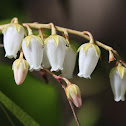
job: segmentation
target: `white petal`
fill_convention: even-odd
[[[22,43],[22,47],[24,54],[24,55],[26,59],[29,64],[30,68],[30,71],[35,70],[37,71],[41,69],[43,67],[41,67],[43,56],[43,50],[42,45],[34,36],[33,38],[32,36],[31,41],[28,46],[29,47],[26,47],[25,40],[25,38]]]
[[[65,43],[63,39],[62,38],[58,38],[60,39],[59,42],[58,46],[57,47],[53,39],[51,38],[50,38],[47,43],[47,54],[50,64],[52,68],[51,67],[51,71],[56,71],[64,69],[63,68],[63,64],[65,56]]]
[[[121,78],[117,71],[110,77],[110,82],[114,96],[116,98],[114,98],[116,102],[117,100],[117,102],[121,100],[121,96],[120,98],[121,94]]]
[[[83,52],[83,47],[85,46],[82,46],[79,53],[79,71],[78,75],[79,77],[90,78],[90,76],[95,68],[96,67],[100,54],[99,55],[99,56],[96,56],[96,52],[94,48],[92,46],[90,47],[89,48],[87,51]]]
[[[126,70],[123,78],[122,80],[121,78],[121,95],[120,93],[121,97],[120,95],[122,101],[125,101],[125,97],[126,87]]]
[[[42,63],[45,68],[50,68],[51,67],[47,56],[47,45],[45,45],[45,47],[43,49],[43,59]]]
[[[24,34],[24,30],[22,26],[21,29],[19,33],[17,31],[14,25],[11,25],[11,27],[10,25],[4,33],[4,44],[5,52],[6,52],[5,56],[9,58],[14,58],[12,57],[16,58],[17,57],[17,53],[19,49],[19,47],[21,43],[22,39],[23,41]]]
[[[63,71],[62,69],[63,76],[69,79],[73,77],[73,72],[75,67],[76,59],[76,54],[71,47],[67,47],[69,48],[66,48],[66,52],[63,66]]]

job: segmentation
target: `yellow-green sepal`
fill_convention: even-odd
[[[21,62],[22,64],[23,62],[24,69],[28,69],[29,65],[27,61],[25,59],[21,58],[20,58],[16,60],[15,60],[12,66],[12,70],[14,70],[14,64],[18,69]]]
[[[58,46],[60,38],[62,38],[67,45],[68,43],[65,38],[59,35],[53,34],[55,35],[51,35],[47,38],[46,38],[44,43],[45,45],[48,41],[48,40],[52,38],[54,41],[56,45],[57,46]]]
[[[126,68],[122,66],[117,66],[113,68],[110,72],[109,77],[111,77],[117,70],[120,76],[122,80],[123,79],[125,72]]]
[[[38,36],[34,35],[30,35],[26,37],[25,37],[24,41],[25,40],[26,47],[28,47],[31,41],[32,36],[33,37],[37,39],[41,44],[43,44],[42,39]]]
[[[21,29],[22,26],[20,24],[16,23],[12,23],[10,24],[9,24],[4,28],[2,32],[4,33],[8,28],[9,27],[13,25],[14,25],[14,26],[16,29],[17,33],[19,33]]]
[[[83,44],[78,48],[77,53],[80,51],[81,47],[85,45],[86,44]]]
[[[75,95],[80,95],[80,90],[78,86],[74,84],[71,84],[67,86],[66,89],[65,88],[66,94],[68,99],[71,99],[71,92]]]
[[[121,66],[117,66],[118,72],[121,78],[123,79],[125,72],[125,67]]]
[[[91,43],[88,43],[81,45],[77,51],[78,53],[83,45],[84,47],[83,48],[83,52],[86,52],[91,46],[95,49],[96,53],[96,56],[99,57],[100,53],[100,48],[95,44]]]

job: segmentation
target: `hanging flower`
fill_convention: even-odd
[[[27,74],[29,65],[28,64],[26,60],[24,58],[23,60],[23,55],[21,54],[19,59],[15,60],[13,64],[12,68],[14,72],[14,78],[17,85],[21,85],[25,79]]]
[[[88,43],[84,44],[80,47],[78,51],[80,51],[79,54],[79,71],[78,75],[79,77],[90,78],[90,76],[94,70],[97,64],[98,60],[100,56],[100,50],[98,46],[92,43]]]
[[[30,71],[35,70],[37,71],[41,69],[43,67],[41,67],[43,56],[43,54],[42,41],[40,37],[34,35],[30,35],[28,36],[23,40],[22,45],[22,49],[24,53],[24,55],[26,59],[30,66]]]
[[[4,36],[4,43],[5,53],[6,51],[5,57],[12,58],[14,57],[15,58],[17,57],[17,53],[20,47],[21,43],[22,39],[23,41],[24,35],[24,29],[20,24],[16,23],[13,23],[8,25],[4,28],[3,32]]]
[[[42,63],[45,68],[50,68],[50,64],[47,56],[47,46],[45,45],[43,49],[43,58]]]
[[[81,107],[82,105],[81,93],[80,90],[78,86],[74,84],[71,84],[67,86],[65,90],[66,94],[68,99],[72,101],[76,107]]]
[[[45,43],[47,48],[46,52],[47,50],[47,56],[50,64],[52,68],[51,67],[51,71],[54,71],[63,70],[63,64],[65,56],[65,46],[67,42],[66,42],[65,38],[61,37],[63,36],[55,35],[54,34],[50,36],[45,40]]]
[[[110,76],[110,82],[111,86],[114,96],[114,100],[117,102],[121,100],[124,101],[125,99],[126,85],[126,68],[124,67],[119,63],[118,66],[114,67],[110,72],[109,78]]]
[[[69,79],[73,77],[73,72],[75,67],[76,59],[76,51],[70,46],[68,47],[66,47],[66,52],[63,66],[63,71],[62,69],[63,76]]]

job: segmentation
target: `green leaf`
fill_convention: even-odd
[[[9,111],[13,113],[13,114],[23,125],[28,126],[40,126],[34,119],[25,112],[18,106],[12,101],[7,97],[0,91],[0,101]]]

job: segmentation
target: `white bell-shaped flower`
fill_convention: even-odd
[[[43,56],[43,54],[42,41],[40,37],[34,35],[30,35],[28,36],[23,40],[22,44],[22,48],[24,55],[26,59],[29,64],[30,68],[30,71],[35,70],[37,71],[41,69],[43,67],[41,67]]]
[[[28,67],[29,67],[28,63],[24,58],[23,60],[23,55],[21,52],[20,58],[14,61],[12,68],[14,72],[14,78],[17,85],[21,85],[25,79],[28,72]]]
[[[65,38],[61,37],[63,36],[56,35],[52,35],[46,39],[45,42],[45,43],[47,47],[47,56],[50,64],[52,68],[51,67],[51,71],[54,71],[63,70],[63,64],[65,56],[65,50],[66,42]]]
[[[71,45],[70,47],[66,47],[66,52],[63,66],[63,71],[62,69],[63,76],[69,79],[73,77],[73,72],[75,67],[76,59],[76,52],[72,47],[71,49]]]
[[[12,58],[14,57],[15,58],[17,57],[17,53],[21,44],[22,41],[24,37],[24,29],[21,25],[17,23],[15,23],[7,25],[3,31],[4,37],[4,43],[5,53],[6,51],[5,57]]]
[[[47,56],[47,46],[45,45],[43,49],[43,58],[42,63],[45,68],[50,68],[51,67]]]
[[[100,53],[100,51],[99,47],[96,45],[92,43],[88,43],[84,44],[77,50],[80,51],[79,54],[79,71],[78,75],[79,77],[90,78],[90,76],[95,68],[99,59],[101,51]]]
[[[110,76],[109,74],[110,80],[111,87],[114,95],[114,100],[117,102],[121,100],[124,101],[125,99],[126,85],[126,68],[124,67],[120,64],[119,65],[115,67],[110,71]]]

